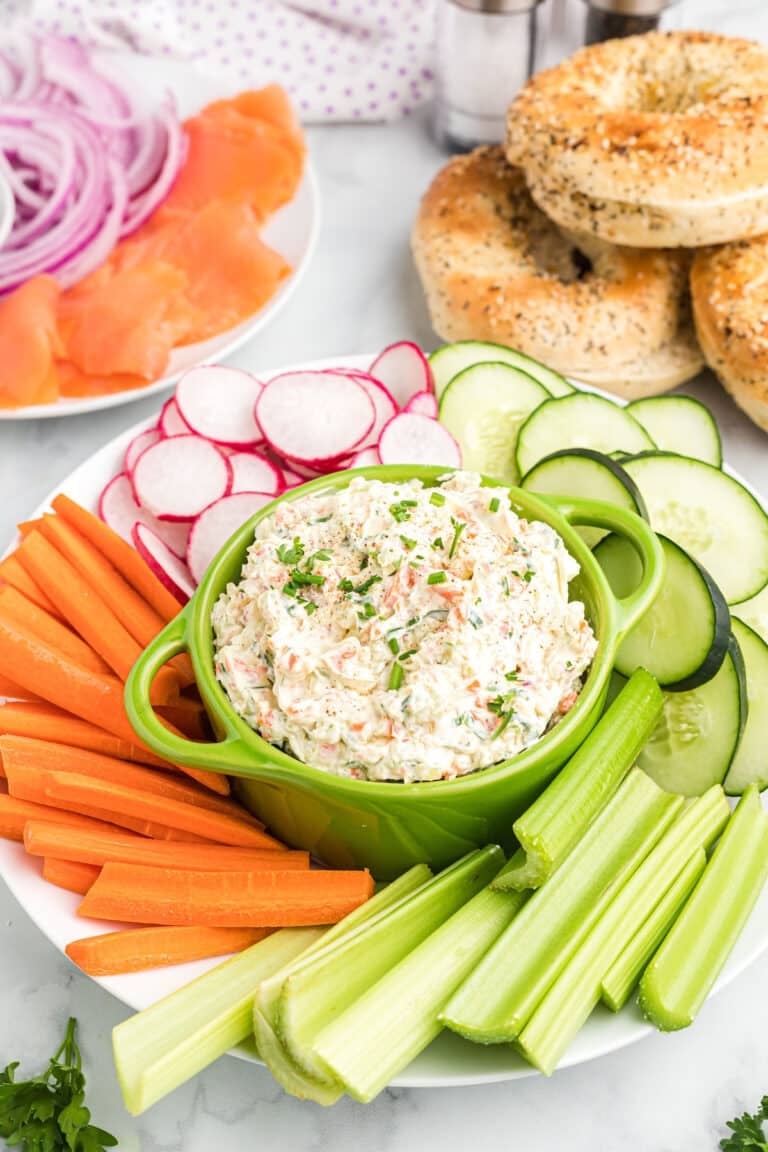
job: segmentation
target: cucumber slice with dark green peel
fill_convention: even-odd
[[[572,448],[590,448],[606,454],[617,451],[633,454],[655,448],[654,442],[646,431],[625,409],[603,397],[588,393],[574,393],[567,396],[549,400],[539,406],[529,417],[520,430],[517,442],[517,466],[521,475],[525,475],[540,460],[556,451]]]
[[[648,520],[647,512],[638,488],[626,471],[610,457],[590,449],[567,449],[553,453],[537,463],[523,478],[520,485],[524,489],[539,494],[583,497],[600,499],[630,510]],[[576,529],[591,549],[608,533],[604,529],[581,527]]]
[[[505,363],[483,363],[467,368],[453,377],[440,399],[439,420],[460,444],[463,467],[515,484],[519,478],[515,465],[515,447],[519,428],[534,409],[550,398],[543,385],[519,369]]]
[[[762,791],[768,787],[768,645],[759,634],[737,619],[732,621],[733,631],[744,659],[746,671],[748,706],[747,722],[737,751],[723,784],[725,791],[730,795],[740,795],[753,783]]]
[[[638,758],[637,763],[662,789],[687,796],[699,796],[714,784],[722,783],[735,756],[747,718],[747,693],[744,663],[737,643],[733,638],[723,664],[715,677],[700,687],[688,692],[665,693],[663,714],[655,731]]]
[[[722,443],[715,418],[706,406],[692,397],[677,395],[652,397],[631,402],[626,409],[645,428],[660,450],[683,454],[720,468],[722,464]]]
[[[744,623],[754,631],[768,644],[768,584],[751,598],[731,605],[731,615]]]
[[[638,485],[648,508],[652,527],[682,547],[702,565],[716,582],[729,604],[750,598],[768,582],[768,518],[758,501],[741,483],[713,466],[697,460],[671,453],[656,452],[637,456],[622,465]]]
[[[704,684],[716,675],[727,653],[731,629],[729,610],[722,593],[706,571],[676,544],[660,534],[665,560],[665,578],[660,592],[649,609],[620,645],[614,662],[616,670],[627,677],[638,667],[644,668],[668,691],[687,691]],[[615,595],[622,598],[632,593],[641,582],[642,564],[635,550],[626,538],[611,534],[598,544],[594,553]]]
[[[518,368],[534,378],[545,387],[550,396],[559,396],[572,393],[575,389],[564,377],[532,358],[510,347],[489,342],[467,340],[445,345],[431,354],[429,358],[436,394],[439,399],[452,379],[467,368],[482,363],[506,363]]]

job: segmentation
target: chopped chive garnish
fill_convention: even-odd
[[[489,507],[491,512],[498,512],[500,505],[500,501],[498,497],[493,497],[490,502]]]
[[[376,611],[374,607],[371,603],[367,602],[363,605],[362,611],[358,612],[358,618],[362,620],[370,619],[376,616]]]
[[[305,601],[304,606],[307,616],[311,616],[316,610],[317,606],[313,602],[309,601]]]
[[[417,541],[404,535],[400,535],[400,539],[403,545],[408,551],[412,551],[416,547]]]
[[[368,567],[369,559],[368,555],[364,555],[361,560],[360,565],[360,571],[364,570]]]
[[[406,627],[411,627],[419,622],[420,617],[416,616],[410,618],[406,623]]]
[[[523,575],[524,582],[529,583],[532,579],[535,574],[534,570],[529,568]]]
[[[510,596],[510,588],[508,579],[505,575],[502,580],[502,586],[504,590],[506,596]]]
[[[431,573],[427,578],[427,585],[435,585],[445,583],[447,579],[446,573],[441,570]]]
[[[395,520],[399,523],[409,519],[411,515],[410,509],[417,506],[416,500],[403,500],[390,506],[389,510]]]
[[[446,499],[443,493],[438,491],[433,491],[430,496],[430,504],[431,504],[437,507],[441,507],[446,503]]]
[[[462,534],[466,528],[466,522],[461,522],[452,517],[451,518],[451,523],[454,528],[454,536],[449,551],[449,559],[453,558],[455,552]]]
[[[469,622],[474,629],[479,629],[483,627],[484,623],[483,619],[478,614],[473,611],[469,611],[468,618]]]
[[[344,578],[340,581],[338,586],[340,590],[346,594],[353,593],[360,595],[367,593],[372,586],[382,580],[382,576],[374,575],[356,586],[348,578]]]
[[[431,546],[434,550],[444,548],[444,543],[442,537],[438,536],[432,541]]]
[[[399,660],[402,662],[408,659],[418,651],[418,650],[414,648],[405,652],[399,656]]]
[[[328,514],[328,515],[316,518],[310,521],[311,524],[315,524],[324,523],[328,521],[332,518],[332,514]]]
[[[298,564],[302,559],[304,555],[304,546],[298,537],[294,537],[292,546],[284,545],[280,545],[277,549],[277,556],[280,562],[285,564],[294,565]]]
[[[401,687],[404,677],[404,673],[401,664],[395,663],[392,667],[389,680],[388,690],[395,691]]]
[[[399,643],[396,637],[391,637],[387,642],[389,647],[391,651],[394,655],[398,655],[400,648]]]
[[[505,673],[505,679],[509,681],[513,681],[517,680],[518,674],[517,670]]]

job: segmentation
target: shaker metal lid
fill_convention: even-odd
[[[480,13],[501,15],[527,12],[536,8],[543,0],[449,0],[453,3],[462,8]]]
[[[590,7],[604,12],[630,16],[657,16],[678,1],[676,0],[586,0]]]

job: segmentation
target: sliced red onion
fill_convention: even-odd
[[[170,99],[147,118],[137,116],[127,93],[94,68],[84,47],[74,39],[49,36],[27,41],[18,54],[20,63],[0,52],[0,172],[13,192],[15,203],[14,225],[0,252],[0,295],[12,290],[29,277],[41,273],[54,274],[65,288],[102,264],[120,238],[138,228],[165,199],[186,156],[186,138]]]

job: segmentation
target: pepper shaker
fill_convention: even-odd
[[[437,78],[434,128],[439,144],[452,152],[468,151],[479,145],[499,142],[504,138],[506,111],[514,96],[530,77],[534,66],[536,39],[536,9],[542,0],[439,0],[437,20]]]
[[[593,44],[609,39],[647,33],[658,28],[662,13],[678,0],[586,0],[588,7],[585,38],[585,44]]]

